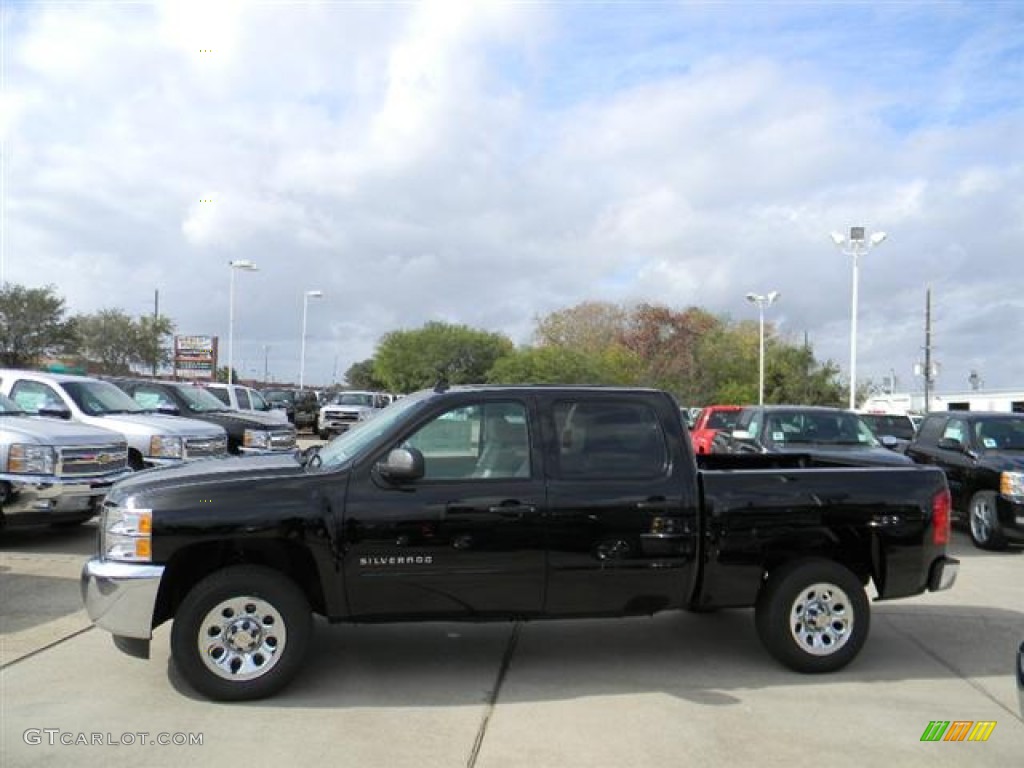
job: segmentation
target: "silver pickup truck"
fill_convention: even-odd
[[[156,414],[148,411],[111,383],[88,377],[0,368],[0,393],[7,395],[29,413],[92,425],[118,432],[128,441],[128,465],[135,470],[159,466],[175,465],[192,459],[227,455],[227,436],[224,428],[205,422],[181,417]]]
[[[67,423],[30,416],[9,398],[0,394],[0,527],[42,523],[75,525],[93,517],[106,494],[114,482],[130,474],[127,443],[122,435],[88,425]]]

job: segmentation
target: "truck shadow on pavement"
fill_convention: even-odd
[[[661,693],[708,706],[732,706],[743,703],[743,692],[751,689],[831,686],[907,680],[947,680],[996,676],[1012,677],[1014,653],[1024,634],[1024,612],[983,607],[890,604],[874,606],[870,636],[859,657],[845,669],[829,675],[800,675],[778,665],[759,644],[751,610],[722,611],[708,615],[668,613],[649,618],[486,624],[435,623],[379,625],[331,625],[318,620],[304,669],[290,687],[274,698],[242,706],[323,708],[416,707],[483,705],[491,699],[505,659],[509,663],[497,698],[500,703],[529,703],[642,693]],[[183,696],[199,698],[168,663],[170,681]]]

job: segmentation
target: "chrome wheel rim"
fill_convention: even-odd
[[[982,542],[987,542],[991,536],[992,528],[992,511],[991,506],[986,498],[978,498],[972,504],[970,522],[972,534],[977,541]]]
[[[227,599],[219,603],[206,614],[199,626],[197,641],[199,654],[208,670],[224,680],[244,681],[258,678],[268,673],[280,660],[287,643],[287,632],[284,620],[275,607],[264,599],[250,596],[241,596]]]
[[[802,650],[814,656],[827,656],[835,653],[845,646],[852,635],[854,624],[854,610],[848,595],[838,586],[828,583],[816,583],[803,589],[791,605],[789,625],[792,637]]]

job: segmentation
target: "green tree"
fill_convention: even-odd
[[[137,338],[135,344],[137,355],[137,361],[156,375],[160,367],[167,365],[171,362],[170,338],[174,335],[175,323],[167,316],[142,315],[137,324]]]
[[[131,372],[131,364],[138,361],[138,351],[136,346],[138,338],[138,330],[135,322],[121,310],[113,309],[105,309],[91,315],[82,315],[77,318],[76,324],[81,354],[103,373],[115,375],[127,374]]]
[[[75,337],[73,320],[65,319],[66,308],[64,299],[57,295],[53,286],[33,289],[10,283],[4,283],[0,290],[0,361],[6,367],[25,368],[38,364],[43,357],[63,353],[73,347]]]
[[[498,360],[487,375],[489,383],[582,384],[611,384],[626,385],[634,383],[639,366],[635,356],[621,346],[610,347],[604,350],[586,352],[559,346],[523,347]]]
[[[431,386],[443,375],[452,384],[485,382],[488,373],[498,359],[515,351],[513,343],[505,335],[473,329],[463,325],[455,325],[434,321],[417,330],[392,332],[383,337],[375,353],[373,374],[391,392],[406,393]]]
[[[382,390],[386,388],[383,382],[376,378],[374,371],[374,359],[372,358],[366,360],[354,363],[348,368],[345,374],[345,380],[347,385],[352,388],[367,390]]]
[[[549,346],[572,349],[589,353],[603,350],[622,336],[628,326],[628,312],[618,305],[607,302],[588,301],[568,308],[556,311],[535,320],[534,338],[538,346],[544,347]]]

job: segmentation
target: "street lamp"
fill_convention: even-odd
[[[323,292],[319,290],[309,290],[304,292],[302,330],[300,362],[299,388],[301,392],[304,388],[304,371],[307,325],[308,303],[309,298],[323,298]]]
[[[856,375],[857,341],[858,289],[859,275],[859,260],[860,256],[884,241],[887,236],[885,232],[876,232],[867,237],[865,227],[851,227],[848,237],[836,232],[831,233],[831,238],[836,246],[842,253],[852,256],[853,271],[852,276],[850,366],[850,382],[849,407],[852,411],[856,406]]]
[[[233,383],[233,342],[234,320],[234,295],[235,271],[258,271],[258,269],[252,261],[243,259],[229,261],[231,272],[229,295],[229,323],[228,346],[228,384]]]
[[[765,356],[764,347],[764,315],[765,307],[771,305],[780,298],[781,294],[776,291],[772,291],[765,295],[750,293],[746,293],[746,299],[750,302],[758,305],[760,326],[759,363],[759,405],[764,405],[764,360]]]

